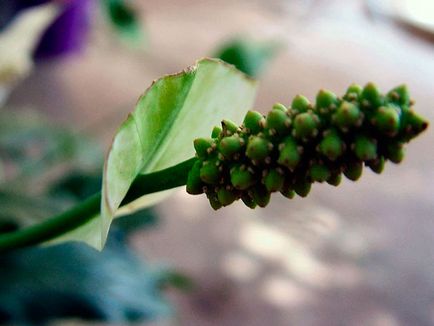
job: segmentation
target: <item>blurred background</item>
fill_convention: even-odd
[[[266,209],[249,210],[241,202],[213,212],[204,196],[189,196],[182,190],[154,208],[117,220],[102,255],[78,243],[43,249],[33,249],[0,256],[0,324],[103,325],[137,323],[141,325],[363,325],[384,326],[407,325],[434,325],[434,152],[433,131],[431,127],[409,146],[405,160],[398,166],[389,163],[381,176],[366,170],[357,184],[345,179],[338,188],[317,184],[307,198],[289,200],[276,195]],[[0,227],[0,233],[12,230],[64,209],[99,189],[103,156],[118,126],[133,108],[138,97],[157,77],[182,70],[204,56],[218,56],[261,80],[255,109],[266,113],[276,101],[288,105],[297,93],[312,99],[322,87],[343,95],[349,84],[373,81],[384,91],[406,82],[416,103],[416,110],[434,122],[434,2],[429,0],[337,0],[169,1],[74,0],[66,1],[0,1]]]

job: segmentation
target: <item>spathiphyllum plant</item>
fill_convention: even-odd
[[[284,197],[306,196],[314,182],[326,182],[337,187],[343,175],[354,181],[360,177],[365,165],[377,174],[382,171],[386,162],[400,163],[404,156],[404,145],[428,127],[428,123],[413,111],[413,103],[405,86],[399,86],[383,95],[372,82],[365,86],[351,85],[341,98],[326,90],[319,91],[314,103],[298,94],[289,105],[277,104],[265,115],[251,110],[257,83],[231,66],[215,59],[202,59],[194,66],[178,74],[166,76],[154,82],[140,98],[135,109],[121,125],[114,138],[104,165],[102,191],[60,215],[48,218],[41,223],[17,231],[0,234],[0,250],[4,251],[25,246],[75,240],[83,241],[98,249],[103,249],[112,218],[151,205],[165,197],[172,188],[185,185],[188,194],[206,194],[213,209],[218,209],[240,199],[250,208],[265,207],[269,202],[271,193],[280,192]]]

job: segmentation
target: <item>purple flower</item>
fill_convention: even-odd
[[[77,52],[83,49],[86,44],[90,23],[90,0],[71,0],[69,1],[65,1],[65,6],[62,12],[47,30],[42,37],[40,42],[35,52],[35,58],[39,59],[44,58],[49,58]]]
[[[62,11],[59,15],[43,35],[35,51],[34,55],[37,59],[57,57],[82,50],[86,44],[90,23],[90,18],[91,0],[53,0],[51,1],[63,5]],[[4,27],[22,10],[35,6],[50,2],[49,0],[2,0],[2,9],[0,12],[0,31]]]

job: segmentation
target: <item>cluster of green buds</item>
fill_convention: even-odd
[[[337,187],[343,175],[354,181],[360,178],[364,165],[376,173],[381,173],[387,160],[398,163],[404,158],[403,145],[427,128],[428,123],[411,109],[413,103],[405,85],[396,87],[383,96],[374,84],[370,83],[363,88],[357,85],[351,85],[344,96],[340,98],[330,91],[322,90],[317,94],[315,104],[311,104],[308,99],[300,95],[296,96],[288,108],[281,104],[275,104],[272,109],[266,116],[256,111],[248,111],[241,126],[227,120],[222,120],[222,127],[215,127],[210,138],[199,138],[194,141],[197,159],[188,176],[187,185],[187,192],[191,194],[200,194],[205,193],[214,209],[218,209],[240,199],[250,208],[265,207],[269,202],[271,193],[279,191],[285,197],[292,198],[296,194],[304,198],[309,192],[313,182],[326,182]]]

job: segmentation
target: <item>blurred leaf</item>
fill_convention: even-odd
[[[278,43],[274,41],[256,41],[245,39],[235,39],[224,44],[217,50],[215,56],[228,63],[235,65],[240,70],[252,77],[256,77],[262,73],[268,63],[273,59],[280,47]]]
[[[121,0],[102,0],[103,6],[107,14],[107,16],[114,30],[118,33],[120,37],[132,45],[138,45],[143,44],[145,37],[140,20],[140,18],[138,14],[135,10],[127,1]]]
[[[10,231],[34,224],[49,216],[59,213],[78,201],[77,192],[81,191],[83,197],[97,192],[101,187],[101,174],[91,174],[97,167],[99,173],[103,157],[102,152],[99,145],[83,136],[75,133],[62,126],[48,122],[33,111],[0,111],[0,165],[5,167],[4,177],[0,179],[0,232]],[[63,184],[59,180],[57,189],[49,184],[54,182],[57,173],[61,172],[68,176],[68,169],[81,169],[81,180],[62,180]],[[54,189],[49,195],[45,193],[47,187]],[[72,189],[75,183],[76,189]]]
[[[83,200],[92,195],[96,193],[101,189],[102,179],[102,171],[92,173],[84,171],[74,170],[65,175],[52,186],[49,192],[54,197],[61,197],[72,198],[78,201]]]
[[[1,158],[0,160],[0,183],[3,182],[3,181],[5,174],[3,165],[1,161]]]
[[[170,308],[162,296],[160,288],[161,280],[166,274],[166,270],[149,266],[137,258],[116,235],[115,231],[111,236],[104,251],[100,253],[82,244],[65,244],[53,247],[22,250],[9,255],[0,255],[0,324],[45,324],[52,319],[73,318],[120,323],[147,321],[170,314]]]
[[[5,176],[5,181],[16,188],[30,187],[32,181],[42,179],[53,166],[62,164],[71,168],[86,170],[92,170],[99,166],[104,159],[99,145],[82,135],[69,130],[63,126],[48,122],[40,116],[33,112],[3,111],[0,114],[0,159],[5,165],[13,167],[14,173]]]
[[[126,234],[139,230],[142,230],[146,228],[156,226],[159,221],[159,217],[156,213],[152,208],[145,208],[134,212],[128,215],[124,215],[123,218],[117,219],[114,221],[115,227],[121,230]]]
[[[0,233],[14,230],[31,225],[47,217],[59,213],[68,206],[64,203],[47,198],[36,197],[32,197],[0,190]]]
[[[192,278],[185,274],[175,270],[167,271],[160,281],[160,285],[162,288],[171,287],[172,287],[184,292],[190,292],[197,286]]]

